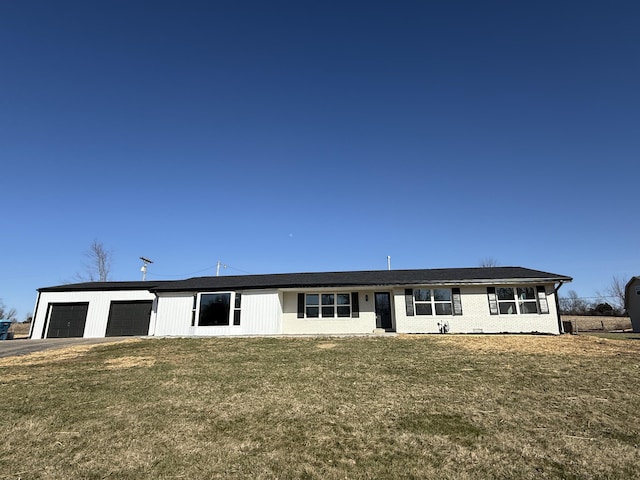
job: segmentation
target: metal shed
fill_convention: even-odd
[[[630,279],[625,288],[625,307],[631,319],[633,331],[636,332],[640,332],[640,276],[635,276]]]

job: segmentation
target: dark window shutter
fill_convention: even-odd
[[[454,315],[462,315],[462,311],[461,296],[460,288],[453,288],[452,291],[453,314]]]
[[[546,295],[546,291],[544,286],[538,286],[536,287],[537,291],[538,302],[539,308],[539,312],[542,314],[547,314],[549,313],[549,309]]]
[[[353,292],[351,293],[352,313],[352,318],[359,318],[359,296],[358,292]]]
[[[196,322],[196,318],[197,300],[197,295],[196,293],[193,297],[193,301],[192,316],[191,325],[192,327],[195,326]]]
[[[409,316],[414,316],[414,306],[413,293],[413,289],[405,289],[405,293],[406,315]]]
[[[305,300],[305,294],[303,293],[299,293],[298,296],[297,314],[297,318],[304,318]]]
[[[495,287],[487,287],[487,291],[490,313],[492,315],[497,315],[498,313],[498,307]]]

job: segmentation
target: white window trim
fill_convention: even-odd
[[[317,320],[330,319],[345,320],[353,318],[353,309],[351,292],[340,292],[332,291],[328,292],[324,291],[312,292],[305,293],[304,302],[304,319]],[[331,305],[322,305],[322,295],[334,295],[334,303]],[[349,303],[347,304],[337,304],[337,295],[347,295]],[[349,307],[349,316],[338,316],[338,307]],[[328,307],[333,305],[333,316],[323,316],[323,307]],[[307,316],[307,310],[310,307],[318,307],[318,316]],[[318,295],[318,305],[308,303],[307,299],[309,295]]]
[[[238,310],[242,311],[242,303],[239,309],[235,308],[236,293],[241,293],[243,292],[227,291],[209,291],[205,292],[198,292],[196,296],[196,306],[194,310],[195,318],[195,322],[194,327],[199,328],[230,328],[228,327],[240,328],[240,325],[234,325],[234,312]],[[230,294],[229,312],[228,319],[228,324],[224,325],[199,325],[200,315],[201,297],[204,295],[212,295],[212,294],[216,295],[221,294]]]
[[[538,302],[537,286],[521,285],[503,285],[501,286],[496,286],[496,298],[498,311],[498,315],[504,316],[523,315],[537,315],[541,314]],[[534,290],[534,299],[522,299],[518,298],[517,290],[519,289],[530,288]],[[498,293],[498,289],[512,289],[513,293],[513,299],[500,300]],[[502,303],[515,303],[516,313],[501,313],[500,304]],[[536,312],[521,312],[520,302],[525,303],[533,303],[536,307]]]
[[[430,317],[428,316],[447,317],[454,317],[453,292],[453,288],[440,287],[438,288],[434,287],[432,288],[414,288],[413,291],[414,313],[415,316]],[[435,290],[447,290],[449,293],[449,300],[435,300]],[[429,290],[429,294],[430,300],[426,301],[416,299],[416,290]],[[449,304],[451,313],[447,314],[438,314],[436,308],[436,304]],[[431,304],[431,314],[419,314],[417,306],[420,304]]]

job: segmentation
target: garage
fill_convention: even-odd
[[[46,338],[59,338],[82,337],[84,336],[85,325],[87,316],[88,307],[89,303],[63,303],[59,304],[50,304],[49,324],[47,331]]]
[[[106,330],[106,337],[117,336],[148,336],[150,319],[152,307],[152,301],[112,301],[110,305],[108,320]]]

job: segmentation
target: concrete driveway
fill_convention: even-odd
[[[87,338],[72,338],[40,339],[33,340],[25,339],[20,339],[0,341],[0,357],[6,357],[24,355],[29,353],[47,350],[65,348],[78,345],[86,345],[104,343],[112,343],[127,340],[136,337],[126,337]]]

